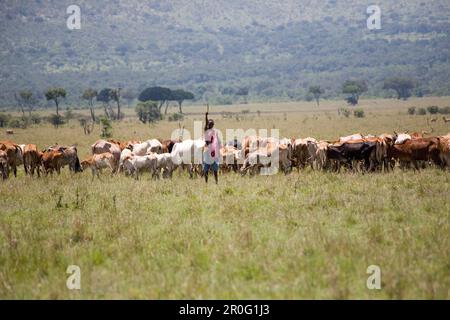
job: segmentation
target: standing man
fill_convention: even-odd
[[[206,112],[205,117],[205,136],[206,150],[204,158],[204,170],[205,182],[208,183],[208,174],[211,167],[212,167],[213,172],[216,184],[218,183],[218,174],[220,154],[221,142],[219,138],[218,131],[214,127],[214,122],[212,119],[208,119],[208,112]]]

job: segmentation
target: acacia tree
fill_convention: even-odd
[[[49,88],[45,93],[46,100],[48,101],[52,100],[55,102],[56,108],[56,115],[58,118],[60,117],[59,112],[59,99],[61,98],[65,98],[67,93],[65,89],[60,87],[52,87],[54,88]]]
[[[411,95],[411,90],[415,88],[416,84],[414,80],[409,78],[395,77],[391,78],[389,78],[384,81],[383,89],[390,89],[396,91],[397,94],[397,98],[400,99],[407,100]]]
[[[349,95],[346,99],[348,103],[354,105],[358,104],[359,100],[361,94],[367,91],[368,89],[367,83],[363,80],[348,80],[344,83],[342,91],[345,94]]]
[[[179,106],[179,111],[182,115],[182,104],[184,101],[185,100],[190,100],[194,99],[194,95],[193,93],[188,91],[184,91],[183,89],[180,89],[172,91],[172,100],[177,101],[177,102]]]
[[[19,95],[16,94],[14,95],[20,109],[22,113],[23,117],[25,117],[25,106],[28,110],[29,114],[30,117],[34,108],[33,106],[36,101],[33,97],[33,93],[29,90],[23,90],[19,92]]]
[[[121,93],[121,89],[119,86],[119,88],[111,90],[110,92],[112,100],[114,100],[117,104],[117,115],[116,119],[119,120],[121,119],[121,108],[120,103]]]
[[[319,86],[311,86],[309,89],[309,93],[311,93],[314,97],[315,100],[317,104],[318,107],[319,105],[319,101],[320,97],[324,92],[324,90]]]
[[[161,112],[162,106],[167,102],[171,100],[172,100],[172,92],[169,88],[161,87],[151,87],[144,89],[140,94],[137,100],[144,102],[148,101],[152,101],[159,102],[158,109],[161,114]],[[167,113],[167,107],[166,108],[165,113]]]
[[[97,95],[96,100],[102,102],[104,107],[105,116],[109,119],[114,117],[114,113],[110,106],[110,102],[112,99],[112,89],[108,88],[103,88]]]
[[[97,92],[95,89],[89,88],[85,90],[82,96],[83,99],[87,100],[89,105],[91,116],[92,121],[94,122],[96,121],[94,109],[94,98],[98,97],[97,96]]]

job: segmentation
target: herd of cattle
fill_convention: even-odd
[[[426,138],[417,133],[395,133],[376,136],[364,136],[358,134],[342,137],[335,141],[319,141],[313,138],[297,139],[281,139],[246,136],[240,141],[235,140],[222,147],[220,151],[222,159],[220,166],[222,172],[235,171],[244,175],[248,172],[255,174],[261,168],[275,166],[287,174],[294,168],[300,169],[309,166],[315,170],[340,171],[342,167],[352,171],[391,171],[397,165],[403,168],[412,168],[418,170],[427,166],[437,166],[443,169],[450,168],[450,135]],[[112,174],[121,173],[134,176],[137,180],[141,172],[148,171],[157,179],[162,174],[164,178],[170,178],[176,168],[187,169],[191,178],[196,173],[202,174],[201,166],[206,143],[202,140],[165,140],[152,139],[145,141],[133,141],[99,140],[91,146],[91,156],[80,162],[76,146],[66,146],[54,145],[41,150],[34,144],[19,145],[9,141],[0,141],[0,169],[3,179],[7,179],[11,171],[17,176],[17,167],[23,165],[26,175],[52,174],[55,170],[59,175],[61,168],[67,166],[74,173],[87,169],[91,169],[93,176],[98,176],[103,169],[108,168]]]

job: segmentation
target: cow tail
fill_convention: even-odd
[[[75,172],[82,172],[82,170],[78,156],[76,156],[75,167]]]

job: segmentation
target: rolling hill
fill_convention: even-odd
[[[339,97],[343,81],[349,79],[365,79],[369,84],[368,96],[388,96],[393,94],[382,90],[382,81],[387,77],[398,75],[415,78],[419,84],[416,93],[420,95],[450,95],[450,2],[417,0],[377,1],[381,9],[382,26],[381,30],[369,30],[366,25],[368,1],[302,0],[286,0],[281,3],[265,0],[198,0],[146,1],[132,0],[94,1],[75,1],[81,7],[81,30],[68,30],[66,9],[73,1],[40,0],[24,1],[6,1],[0,2],[0,105],[14,104],[14,93],[25,88],[31,89],[38,97],[49,86],[61,85],[68,90],[67,104],[79,104],[79,96],[87,86],[99,89],[110,86],[120,86],[138,91],[150,85],[160,85],[185,88],[194,92],[197,98],[219,103],[229,103],[236,99],[234,94],[237,88],[248,87],[251,100],[295,100],[308,98],[307,90],[310,85],[319,84],[326,90],[324,97]]]

